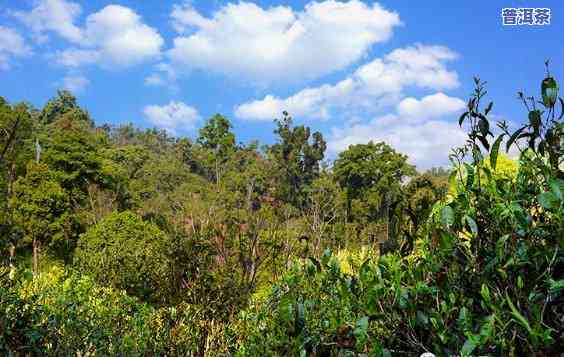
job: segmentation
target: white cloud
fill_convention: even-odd
[[[458,98],[450,97],[441,92],[435,94],[426,96],[419,100],[412,97],[405,98],[398,104],[397,109],[398,115],[403,118],[406,118],[417,121],[422,121],[426,119],[440,116],[449,113],[457,112],[465,108],[466,104],[464,101]]]
[[[168,104],[162,106],[156,105],[148,105],[143,110],[144,114],[147,116],[151,123],[160,128],[162,128],[173,134],[174,134],[178,131],[192,130],[195,124],[201,117],[196,109],[181,102],[170,101]]]
[[[452,148],[464,144],[466,137],[464,130],[459,127],[456,121],[446,121],[438,119],[448,116],[456,117],[464,106],[464,102],[457,98],[449,97],[441,93],[425,97],[420,100],[414,99],[419,107],[413,111],[405,111],[405,106],[398,105],[398,112],[378,117],[365,124],[357,124],[344,128],[333,128],[331,136],[328,141],[328,150],[334,154],[347,149],[350,145],[364,143],[371,141],[378,142],[382,141],[392,146],[396,150],[407,155],[411,163],[422,169],[448,164],[448,156]],[[422,106],[421,103],[426,103],[427,107]],[[462,107],[458,106],[462,102]]]
[[[132,10],[126,7],[118,5],[108,5],[98,12],[92,14],[87,17],[83,43],[84,46],[96,49],[100,55],[100,62],[109,65],[128,65],[138,63],[151,58],[157,58],[160,54],[160,49],[164,42],[162,38],[156,30],[143,23],[140,16]]]
[[[279,116],[284,109],[294,116],[312,119],[328,119],[334,110],[350,110],[374,112],[388,105],[396,103],[401,99],[403,89],[407,87],[415,87],[438,90],[454,88],[459,85],[457,73],[449,70],[445,66],[445,62],[456,58],[456,54],[446,47],[418,45],[395,50],[383,58],[379,58],[361,66],[352,74],[348,77],[334,85],[325,84],[319,87],[305,89],[287,98],[281,98],[271,95],[267,95],[262,99],[245,103],[235,108],[235,115],[241,119],[258,120],[271,120]],[[403,110],[409,110],[410,100],[404,104]],[[423,102],[420,106],[428,104]]]
[[[18,11],[12,13],[25,24],[41,39],[45,40],[48,32],[53,32],[73,43],[75,47],[65,49],[54,54],[55,61],[63,66],[74,67],[96,63],[106,67],[125,66],[139,63],[149,59],[159,58],[161,52],[161,48],[164,42],[157,30],[145,24],[137,13],[130,8],[118,5],[109,5],[86,17],[84,26],[80,27],[74,24],[81,12],[80,6],[76,3],[64,0],[36,0],[33,9],[28,12]]]
[[[230,3],[222,7],[209,18],[202,16],[188,3],[174,7],[172,14],[173,26],[180,34],[174,41],[174,47],[167,53],[174,63],[189,69],[203,69],[260,83],[270,83],[276,81],[291,81],[312,79],[346,67],[361,58],[374,44],[383,42],[390,38],[394,27],[400,24],[399,16],[376,3],[368,5],[358,0],[343,2],[329,0],[321,2],[309,2],[301,12],[286,6],[263,8],[248,2]]]
[[[3,69],[5,70],[10,68],[10,59],[13,57],[19,57],[26,56],[31,54],[31,49],[25,44],[24,40],[21,35],[14,30],[10,28],[6,27],[0,25],[0,70]]]
[[[51,31],[56,33],[69,41],[78,42],[82,39],[81,29],[74,24],[75,20],[81,14],[81,8],[79,4],[64,0],[35,0],[33,9],[29,12],[19,11],[12,12],[12,14],[30,28],[38,41],[42,42],[47,40],[46,32]]]
[[[87,64],[91,64],[95,63],[99,61],[101,56],[100,52],[96,50],[84,49],[78,49],[74,48],[72,49],[67,49],[56,53],[55,56],[56,61],[60,64],[69,67],[78,67]]]
[[[62,83],[62,87],[74,93],[79,93],[83,91],[90,83],[90,82],[87,78],[80,74],[69,74],[63,78]]]

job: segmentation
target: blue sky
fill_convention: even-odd
[[[239,141],[259,140],[264,143],[273,142],[273,120],[283,110],[288,110],[296,120],[322,132],[328,142],[330,159],[351,144],[371,140],[387,142],[410,157],[411,162],[422,168],[447,164],[448,149],[463,142],[464,134],[455,123],[472,88],[472,76],[477,75],[487,81],[495,117],[517,122],[526,117],[516,98],[517,90],[536,95],[544,72],[543,62],[550,58],[553,75],[560,79],[564,63],[564,5],[561,0],[532,1],[359,1],[264,1],[250,2],[204,1],[0,0],[0,95],[12,102],[25,100],[40,108],[60,88],[70,88],[99,125],[109,123],[115,125],[131,122],[140,127],[158,126],[176,135],[195,136],[204,119],[218,112],[232,120]],[[551,24],[546,26],[502,26],[501,9],[507,7],[523,8],[532,7],[551,8]]]

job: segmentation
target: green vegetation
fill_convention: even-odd
[[[493,103],[485,105],[485,85],[477,79],[466,111],[458,120],[468,131],[467,144],[451,152],[451,169],[438,168],[419,174],[406,157],[385,143],[355,144],[340,154],[331,167],[324,163],[326,140],[305,126],[295,126],[287,112],[276,123],[277,142],[270,146],[237,144],[229,119],[217,114],[204,123],[197,139],[175,138],[155,129],[140,130],[130,126],[98,127],[70,93],[62,91],[40,111],[22,103],[13,105],[0,99],[0,354],[16,355],[367,356],[412,355],[429,351],[439,355],[557,355],[564,344],[564,324],[563,125],[564,101],[558,97],[557,81],[547,74],[538,99],[519,94],[529,120],[515,131],[502,121],[495,131],[489,118]],[[505,153],[514,147],[520,153],[514,161]]]

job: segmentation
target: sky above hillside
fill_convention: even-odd
[[[383,141],[409,156],[411,162],[421,169],[448,164],[449,149],[464,142],[465,135],[456,122],[473,87],[472,77],[477,75],[488,82],[489,97],[494,101],[493,117],[515,123],[525,119],[525,112],[515,97],[518,90],[538,95],[540,82],[545,73],[544,60],[551,59],[551,72],[559,79],[564,72],[564,5],[561,0],[529,1],[419,1],[407,0],[385,1],[264,1],[250,2],[204,1],[0,0],[0,95],[11,102],[28,101],[39,108],[62,87],[71,90],[99,125],[132,123],[140,127],[160,127],[174,135],[194,137],[205,119],[219,112],[232,121],[239,142],[273,143],[273,120],[286,110],[300,123],[322,132],[328,143],[328,158],[332,159],[350,144]],[[501,8],[542,8],[551,9],[551,25],[537,26],[502,26]]]

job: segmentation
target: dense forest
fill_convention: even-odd
[[[564,328],[563,125],[564,101],[559,97],[557,81],[547,72],[536,97],[520,93],[515,104],[523,106],[524,122],[518,127],[490,120],[492,107],[483,82],[475,78],[475,90],[458,122],[467,130],[467,143],[450,154],[452,166],[418,173],[405,156],[383,142],[352,145],[329,164],[323,135],[295,122],[285,111],[275,123],[273,145],[239,144],[228,119],[218,114],[205,121],[196,138],[174,137],[158,129],[141,130],[131,125],[99,127],[71,93],[61,90],[39,110],[26,103],[10,103],[0,97],[0,354],[11,356],[37,355],[342,356],[417,355],[427,351],[440,355],[556,355],[564,350]]]

